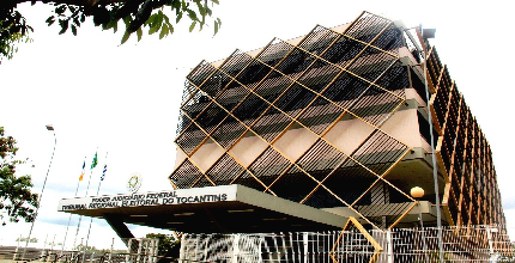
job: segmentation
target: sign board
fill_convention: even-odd
[[[123,194],[119,195],[91,197],[62,199],[59,203],[58,210],[63,212],[76,210],[91,209],[119,208],[124,207],[160,206],[161,205],[174,205],[200,203],[235,201],[237,189],[235,185],[228,185],[226,186],[210,187],[187,189],[181,189],[169,191]]]

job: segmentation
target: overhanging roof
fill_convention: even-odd
[[[127,223],[192,233],[262,232],[291,231],[314,231],[341,228],[346,221],[346,217],[294,202],[249,188],[241,185],[226,185],[220,186],[173,190],[169,191],[77,198],[67,198],[60,201],[58,211],[99,218],[114,217],[123,222]]]

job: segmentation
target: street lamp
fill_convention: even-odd
[[[43,195],[46,185],[48,177],[53,162],[57,141],[57,139],[55,131],[53,126],[49,124],[50,125],[46,125],[46,129],[52,133],[54,137],[54,143],[51,157],[50,159],[48,168],[46,173],[41,191],[39,195],[37,206],[36,205],[35,217],[31,224],[31,225],[22,256],[22,259],[25,259],[27,249],[35,223],[36,220],[38,215],[39,209],[41,206],[42,199]]]
[[[433,169],[433,181],[434,185],[436,209],[437,225],[438,236],[439,258],[439,262],[444,262],[443,251],[442,226],[441,206],[441,202],[439,194],[438,175],[438,169],[435,152],[436,150],[435,142],[435,138],[433,130],[433,122],[431,113],[430,108],[430,96],[429,92],[427,75],[428,73],[427,64],[428,54],[427,47],[428,39],[435,37],[435,33],[436,29],[422,29],[422,48],[424,60],[423,65],[424,65],[423,69],[426,100],[426,106],[428,118],[429,126],[430,138],[431,152],[432,150],[431,158]]]

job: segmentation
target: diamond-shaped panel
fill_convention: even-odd
[[[317,139],[317,136],[312,133],[308,129],[301,127],[302,128],[290,129],[283,133],[281,137],[274,142],[274,147],[290,160],[295,161],[313,145]]]
[[[238,86],[233,87],[224,89],[223,93],[219,95],[216,99],[219,104],[223,106],[226,110],[230,112],[231,111],[247,97],[250,92],[248,89],[243,86],[238,85]]]
[[[260,157],[248,168],[253,174],[267,186],[271,184],[286,168],[290,166],[291,162],[285,158],[279,153],[270,146],[266,151],[262,153]]]
[[[240,105],[233,110],[233,115],[238,119],[243,122],[247,125],[249,125],[255,121],[267,108],[270,105],[259,97],[252,93],[250,93],[245,100],[240,103]]]
[[[255,93],[262,97],[270,103],[272,103],[280,97],[283,92],[287,89],[292,86],[293,82],[290,78],[281,74],[274,70],[259,86],[254,89]]]
[[[349,38],[345,36],[341,36],[321,57],[332,63],[337,64],[345,69],[361,51],[365,49],[366,46],[364,44]]]
[[[389,68],[380,78],[375,81],[375,84],[387,90],[397,90],[406,88],[410,86],[408,71],[407,67],[402,65],[401,61],[397,61],[394,65]]]
[[[331,30],[325,28],[321,26],[316,26],[311,32],[311,33],[306,36],[298,46],[305,50],[317,55],[323,52],[339,35],[339,34]]]
[[[341,69],[322,60],[316,60],[311,66],[303,75],[298,81],[302,84],[308,88],[317,92],[319,92],[325,88],[341,71]]]
[[[230,148],[236,141],[238,139],[247,131],[247,128],[241,123],[233,117],[229,115],[221,124],[211,135],[212,138],[217,141],[220,145],[226,149]]]
[[[279,39],[275,38],[270,44],[265,47],[257,57],[257,59],[270,66],[270,67],[274,67],[289,53],[290,53],[294,46],[290,44]]]
[[[200,145],[195,153],[191,155],[190,159],[201,171],[206,172],[224,153],[224,149],[217,145],[216,143],[209,139],[207,139]]]
[[[245,68],[253,59],[252,57],[244,52],[239,51],[241,50],[236,50],[233,54],[224,61],[223,65],[219,67],[220,70],[226,74],[234,78],[239,74],[241,70]]]
[[[175,141],[178,146],[186,153],[189,155],[199,144],[205,140],[206,140],[207,134],[200,129],[195,123],[192,123]]]
[[[276,66],[276,69],[284,74],[289,75],[293,79],[297,79],[303,71],[307,69],[316,58],[313,56],[297,48],[295,48],[291,53]]]
[[[391,55],[377,50],[371,47],[367,47],[364,51],[348,68],[349,71],[365,79],[369,82],[373,82],[387,70],[397,59],[397,58]]]
[[[403,40],[402,31],[399,27],[392,23],[387,28],[372,44],[376,47],[387,51],[392,51],[396,53],[397,53],[399,48],[400,48],[406,45],[405,44]]]
[[[382,175],[385,172],[398,160],[403,157],[408,149],[406,145],[379,130],[377,130],[372,133],[360,147],[354,151],[352,157],[362,164],[366,166],[378,175]]]
[[[360,196],[365,191],[367,186],[371,184],[377,177],[374,175],[364,167],[349,158],[347,158],[340,166],[326,173],[326,177],[322,182],[323,185],[342,200],[350,204]],[[321,191],[319,187],[317,191]]]
[[[324,140],[320,139],[296,162],[300,167],[309,173],[315,178],[320,181],[321,181],[326,177],[327,173],[340,166],[345,160],[348,157],[340,151],[328,144]]]
[[[295,84],[287,90],[274,104],[277,108],[286,113],[293,118],[294,118],[307,106],[312,102],[316,95],[312,92],[297,84]]]
[[[236,78],[240,84],[241,83],[247,86],[250,90],[254,89],[258,82],[262,80],[271,70],[271,68],[265,64],[264,64],[257,60],[253,60],[247,67],[242,70],[242,71]]]
[[[270,189],[279,196],[282,196],[288,199],[296,202],[300,202],[312,189],[316,187],[317,183],[305,173],[299,169],[295,166],[293,166],[282,176],[272,185]]]
[[[260,118],[252,125],[251,130],[266,140],[266,141],[271,142],[281,133],[289,126],[292,120],[289,116],[272,107],[271,107],[263,114],[264,115]]]
[[[221,123],[227,115],[227,112],[222,108],[213,102],[212,104],[207,107],[198,117],[195,121],[198,126],[202,127],[207,133],[211,133],[219,123]]]
[[[326,88],[322,95],[329,100],[334,102],[344,109],[349,109],[360,97],[366,91],[370,84],[358,78],[347,73],[343,73],[333,82]]]
[[[214,181],[216,185],[228,185],[238,177],[244,172],[244,168],[235,161],[230,155],[226,153],[209,169],[206,174]]]
[[[322,97],[317,97],[310,107],[297,117],[297,120],[304,125],[314,132],[320,134],[325,131],[328,126],[335,120],[339,117],[342,111],[339,107],[328,101]]]
[[[253,163],[269,145],[257,136],[253,135],[253,133],[249,131],[228,151],[244,166],[247,167]]]
[[[189,188],[198,180],[203,176],[203,173],[194,165],[188,160],[184,160],[182,164],[179,165],[169,177],[172,183],[179,188]]]
[[[215,72],[216,68],[214,67],[209,63],[205,61],[202,61],[197,67],[188,74],[186,78],[192,83],[197,86],[199,86],[209,77]]]
[[[404,102],[404,98],[403,98],[396,94],[375,86],[370,86],[361,98],[354,103],[350,109],[351,112],[375,126],[379,126],[398,108],[400,104]]]
[[[365,13],[359,18],[358,18],[352,26],[346,30],[345,34],[361,41],[368,43],[372,41],[379,34],[391,23],[391,21],[369,13]]]

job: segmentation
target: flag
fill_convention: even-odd
[[[96,152],[93,158],[90,169],[92,170],[93,169],[97,166],[98,163],[97,152]]]
[[[103,181],[105,177],[105,175],[107,171],[107,164],[105,164],[103,168],[103,170],[102,174],[100,178],[100,181]]]
[[[85,159],[82,166],[82,170],[81,173],[79,177],[79,181],[82,181],[84,177],[85,171],[86,162]]]

